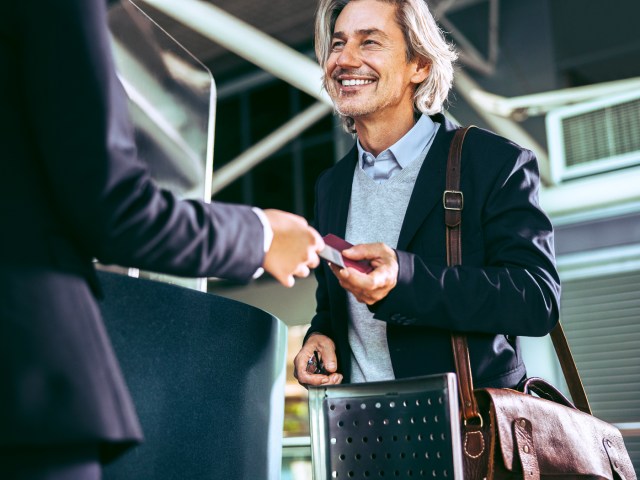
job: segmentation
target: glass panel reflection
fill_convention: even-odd
[[[215,84],[209,70],[157,24],[142,8],[132,1],[126,0],[112,5],[109,10],[109,24],[112,36],[112,45],[118,74],[129,98],[130,112],[134,124],[136,141],[139,157],[148,164],[152,176],[157,183],[184,198],[195,198],[210,201],[213,163],[213,143],[215,116]],[[167,281],[203,290],[206,284],[204,280],[182,279],[142,272],[140,276]]]

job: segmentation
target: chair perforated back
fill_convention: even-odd
[[[316,387],[309,387],[312,457],[314,480],[336,479],[441,478],[462,479],[462,458],[461,454],[457,388],[455,374],[445,374],[390,381]]]

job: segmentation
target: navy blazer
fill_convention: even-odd
[[[103,445],[103,458],[108,459],[142,437],[136,415],[103,326],[91,287],[98,291],[92,259],[177,275],[222,277],[247,282],[264,260],[262,224],[249,207],[178,200],[172,193],[159,189],[150,179],[146,166],[138,160],[124,92],[117,78],[111,55],[104,0],[28,0],[4,4],[0,24],[0,273],[0,446],[96,443]]]
[[[447,267],[443,198],[447,157],[456,126],[439,114],[431,118],[441,125],[417,178],[402,226],[396,251],[399,265],[398,283],[383,300],[370,307],[376,318],[387,322],[387,338],[394,374],[398,378],[454,371],[450,331],[467,333],[475,386],[507,387],[516,385],[526,374],[517,336],[544,336],[558,321],[560,286],[554,258],[552,225],[538,205],[539,172],[534,154],[495,134],[475,127],[468,132],[462,149],[461,183],[464,199],[462,218],[462,266]],[[348,323],[347,296],[325,262],[316,272],[318,286],[316,294],[317,309],[307,335],[318,331],[330,337],[336,342],[339,370],[349,382],[351,354],[347,334]],[[355,145],[351,152],[319,178],[316,188],[316,227],[322,235],[332,233],[344,238],[354,170],[357,164],[357,150]]]

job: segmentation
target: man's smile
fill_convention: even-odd
[[[370,79],[342,79],[337,81],[344,87],[355,86],[359,86],[374,83],[374,80]]]
[[[378,81],[378,76],[370,72],[343,69],[338,67],[331,75],[331,79],[336,82],[339,88],[358,87],[372,84]]]

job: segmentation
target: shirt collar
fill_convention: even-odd
[[[423,114],[419,118],[413,127],[400,139],[397,142],[387,149],[392,155],[401,168],[404,168],[422,152],[427,145],[436,127],[436,125],[430,117]],[[367,153],[362,147],[358,138],[357,144],[359,164],[362,169],[364,159],[364,154]],[[383,150],[378,157],[384,153]]]

